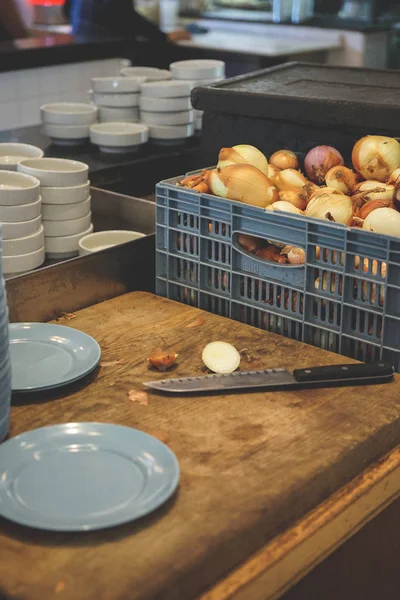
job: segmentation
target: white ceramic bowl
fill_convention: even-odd
[[[4,274],[28,272],[42,265],[45,259],[45,250],[43,245],[42,247],[35,251],[18,255],[8,256],[3,255],[2,260],[3,270]]]
[[[3,256],[12,256],[22,254],[30,253],[40,249],[44,244],[44,228],[42,224],[39,229],[34,233],[30,235],[25,237],[6,240],[3,240],[2,246],[3,250]]]
[[[97,117],[97,107],[90,104],[69,102],[58,102],[56,103],[46,104],[41,107],[41,112],[42,122],[45,123],[59,125],[89,125],[96,121]]]
[[[87,230],[91,223],[91,211],[81,218],[53,221],[43,220],[43,224],[46,238],[53,237],[67,236],[79,234],[81,232]]]
[[[99,109],[99,122],[137,122],[139,119],[139,111],[138,107],[130,107],[126,108],[122,107],[104,107],[100,106]]]
[[[39,196],[37,200],[32,203],[19,205],[7,206],[0,206],[0,222],[5,223],[16,222],[29,221],[41,215],[41,197]]]
[[[148,141],[148,126],[141,124],[113,122],[96,124],[91,127],[91,142],[99,146],[102,151],[107,152],[114,152],[125,151],[128,149],[134,149]]]
[[[36,200],[39,194],[40,181],[34,177],[13,171],[6,171],[0,170],[0,206],[10,206],[30,203]]]
[[[93,233],[85,236],[79,242],[79,255],[81,256],[89,254],[111,247],[144,237],[145,234],[137,232],[125,230],[112,230],[110,231],[105,231]]]
[[[49,137],[54,144],[62,146],[70,146],[85,143],[89,137],[89,125],[63,125],[43,124],[43,132]]]
[[[41,187],[42,205],[46,205],[49,204],[54,205],[71,204],[85,201],[90,195],[90,182],[89,180],[82,184],[77,186],[63,187]]]
[[[167,126],[159,125],[153,125],[149,126],[149,135],[152,140],[159,142],[173,142],[175,143],[183,141],[188,138],[194,135],[195,129],[194,122],[186,125]]]
[[[0,143],[0,169],[17,171],[17,164],[22,160],[28,158],[39,158],[43,157],[44,153],[40,148],[31,145],[19,143]]]
[[[155,112],[148,112],[142,111],[140,116],[141,122],[145,123],[149,125],[183,125],[194,122],[195,119],[193,111],[182,111],[169,113]]]
[[[172,77],[171,71],[152,68],[144,67],[126,67],[121,70],[121,75],[129,77],[134,77],[138,75],[146,77],[146,81],[159,81],[170,80]]]
[[[43,186],[55,187],[74,186],[80,185],[86,183],[88,178],[88,165],[79,161],[56,158],[41,158],[39,159],[28,159],[21,161],[18,165],[18,171],[37,177]]]
[[[204,112],[205,111],[194,109],[193,110],[195,118],[196,119],[203,116]]]
[[[41,226],[41,216],[39,216],[34,219],[27,221],[4,223],[2,225],[2,236],[3,240],[7,240],[12,239],[30,236],[37,232]]]
[[[118,107],[125,108],[134,107],[138,106],[139,102],[139,93],[96,93],[96,91],[93,95],[95,104],[98,106],[113,107]]]
[[[198,131],[202,129],[203,122],[203,118],[201,117],[197,117],[195,121],[195,127],[196,131]]]
[[[140,90],[140,85],[146,81],[146,77],[129,77],[122,76],[118,77],[98,77],[92,78],[92,87],[94,92],[103,93],[138,93]]]
[[[190,96],[192,87],[184,81],[170,80],[171,81],[148,82],[142,83],[140,87],[140,92],[142,96],[157,98],[170,98]]]
[[[192,106],[191,102],[190,97],[169,98],[153,98],[142,96],[140,96],[139,100],[139,104],[141,111],[150,112],[174,112],[191,110]]]
[[[73,219],[79,219],[90,213],[91,203],[90,195],[85,201],[69,204],[42,204],[42,219],[45,221],[61,221]]]
[[[78,246],[80,239],[93,231],[93,226],[92,223],[87,230],[75,235],[55,237],[45,237],[45,245],[46,253],[49,258],[59,259],[77,256],[79,248]]]
[[[186,79],[201,80],[213,78],[225,78],[225,65],[224,61],[204,59],[198,59],[196,60],[188,60],[175,62],[170,64],[170,68],[173,78],[178,79]]]
[[[189,86],[191,90],[197,87],[207,86],[221,81],[225,78],[219,78],[205,79],[201,80],[191,79],[180,79],[175,81],[178,81],[183,82]]]

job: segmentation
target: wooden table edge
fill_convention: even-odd
[[[279,598],[341,545],[400,496],[400,446],[399,446],[335,493],[291,527],[264,546],[225,578],[198,598],[198,600],[275,600]]]

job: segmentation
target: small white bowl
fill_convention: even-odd
[[[24,204],[28,204],[36,200],[39,194],[40,181],[35,177],[14,171],[6,171],[0,170],[0,206],[10,206]]]
[[[104,107],[100,106],[99,109],[99,122],[139,122],[139,111],[138,107],[130,107],[126,108],[122,107]]]
[[[55,237],[45,237],[45,245],[46,253],[49,258],[60,259],[67,258],[78,255],[79,246],[78,246],[80,239],[93,231],[93,227],[92,223],[87,230],[75,235]]]
[[[42,219],[47,222],[50,221],[63,221],[73,219],[79,219],[90,213],[91,203],[90,195],[85,201],[69,204],[42,204]]]
[[[194,60],[187,60],[175,62],[170,64],[170,68],[173,78],[178,79],[186,79],[201,80],[213,78],[225,78],[225,65],[224,61],[204,59],[196,59]]]
[[[55,187],[74,186],[80,185],[86,183],[88,178],[88,165],[78,161],[66,159],[52,158],[41,158],[39,159],[28,159],[21,161],[18,165],[18,171],[37,177],[41,183],[41,186]]]
[[[40,148],[28,144],[16,143],[0,143],[0,169],[5,170],[10,170],[17,171],[17,164],[22,160],[28,158],[39,158],[43,157],[44,153]]]
[[[0,206],[0,222],[5,223],[16,222],[29,221],[41,215],[41,199],[40,195],[35,202],[27,204],[8,206]]]
[[[191,79],[178,79],[175,81],[179,81],[188,85],[192,91],[195,87],[201,87],[211,85],[221,81],[225,79],[220,77],[220,78],[205,79],[201,80]]]
[[[197,117],[195,121],[195,127],[196,131],[198,131],[202,129],[203,122],[203,118],[201,117]]]
[[[42,265],[45,259],[45,250],[43,245],[42,247],[35,251],[18,255],[8,256],[2,256],[2,263],[4,274],[28,272]]]
[[[122,75],[127,77],[144,76],[146,79],[146,81],[158,81],[171,80],[172,76],[171,72],[167,70],[163,70],[154,68],[142,67],[127,67],[121,70]]]
[[[182,125],[194,122],[195,119],[193,111],[184,111],[168,113],[156,112],[149,112],[141,111],[140,118],[141,122],[145,123],[149,125]]]
[[[82,184],[77,186],[63,187],[41,187],[42,205],[60,205],[77,203],[85,201],[90,195],[90,182],[89,180]]]
[[[17,222],[3,223],[1,228],[2,232],[2,236],[3,240],[8,240],[18,238],[26,237],[34,234],[40,229],[41,225],[41,216],[39,216],[34,219],[27,221]]]
[[[152,140],[158,143],[179,143],[184,141],[188,138],[193,136],[195,131],[195,127],[194,123],[191,123],[187,125],[165,126],[159,125],[155,125],[149,126],[149,135]]]
[[[44,228],[42,224],[37,231],[31,235],[25,237],[6,240],[3,240],[2,246],[3,252],[3,256],[14,256],[16,255],[30,253],[40,249],[44,244]]]
[[[53,221],[43,220],[43,224],[46,238],[53,237],[67,236],[79,234],[81,232],[87,230],[91,223],[91,212],[88,212],[84,217],[79,218],[64,220]]]
[[[190,85],[184,81],[170,80],[171,81],[148,82],[142,83],[140,87],[140,92],[142,96],[157,98],[170,98],[190,96],[191,90],[192,89]]]
[[[148,126],[141,124],[114,122],[109,122],[92,125],[90,131],[90,138],[92,143],[98,145],[103,152],[118,152],[137,149],[139,145],[146,143],[148,140]]]
[[[89,137],[89,125],[62,125],[44,124],[43,127],[44,132],[51,140],[55,145],[68,146],[85,143]]]
[[[95,102],[97,106],[116,107],[121,107],[125,108],[138,106],[139,102],[139,93],[100,93],[94,92],[93,96]]]
[[[191,102],[190,97],[166,98],[153,98],[142,96],[140,96],[139,105],[141,110],[147,112],[174,112],[191,110],[192,106]]]
[[[41,112],[42,122],[45,123],[59,125],[89,125],[96,121],[97,115],[97,107],[90,104],[69,102],[59,102],[57,103],[46,104],[41,107]]]
[[[81,256],[93,253],[99,251],[137,239],[145,237],[145,234],[133,231],[123,230],[112,230],[108,231],[105,231],[93,233],[85,236],[79,242],[79,255]]]
[[[140,90],[140,85],[146,81],[146,77],[132,77],[119,76],[115,77],[98,77],[92,78],[92,87],[94,92],[103,93],[138,93]]]
[[[195,118],[196,119],[203,116],[204,112],[205,111],[195,109],[193,110]]]

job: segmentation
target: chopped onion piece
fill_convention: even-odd
[[[239,367],[240,361],[240,355],[234,346],[229,343],[220,341],[215,341],[206,345],[202,353],[202,359],[206,367],[213,372],[221,374],[232,373]]]

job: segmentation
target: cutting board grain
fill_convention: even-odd
[[[187,328],[202,312],[146,293],[131,293],[77,312],[75,319],[59,321],[93,335],[101,344],[103,365],[85,388],[77,386],[59,395],[15,398],[11,419],[10,436],[47,424],[96,420],[135,427],[161,437],[177,455],[182,471],[180,488],[173,500],[146,519],[109,530],[80,534],[55,534],[26,529],[2,520],[0,524],[0,596],[21,600],[59,598],[78,600],[187,600],[194,598],[337,489],[398,443],[400,436],[400,378],[387,385],[299,391],[184,397],[173,397],[150,393],[147,406],[129,401],[128,391],[142,389],[142,382],[163,375],[149,371],[146,358],[159,344],[180,353],[173,375],[187,376],[201,371],[201,350],[207,342],[219,339],[231,342],[244,353],[243,368],[283,366],[289,368],[343,362],[343,357],[204,312],[204,324],[195,328]]]

